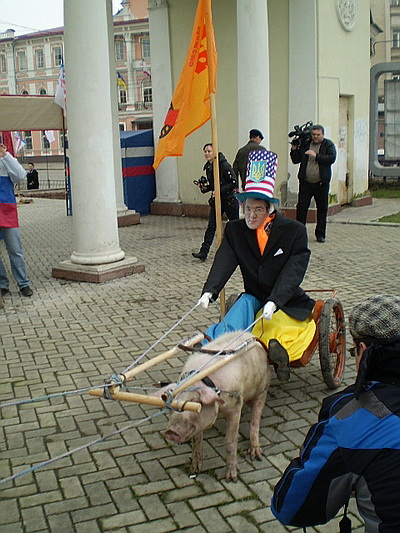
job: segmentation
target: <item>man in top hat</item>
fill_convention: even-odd
[[[357,378],[355,383],[344,390],[325,399],[318,417],[318,423],[311,428],[301,448],[301,455],[290,463],[274,490],[271,510],[282,524],[303,527],[324,524],[333,518],[343,506],[347,507],[350,496],[354,492],[359,512],[365,523],[365,532],[400,532],[400,296],[381,294],[366,299],[354,307],[349,317],[349,327],[354,345],[349,351],[356,359]],[[341,522],[340,531],[352,531],[346,515]]]
[[[198,304],[205,308],[216,298],[239,265],[243,277],[244,291],[220,323],[209,327],[205,335],[213,339],[226,332],[245,329],[251,325],[255,318],[262,315],[262,320],[258,321],[252,332],[268,349],[270,361],[274,364],[279,381],[287,381],[290,376],[289,360],[299,359],[312,340],[315,332],[315,324],[311,314],[315,303],[300,287],[308,265],[310,254],[305,226],[298,222],[287,218],[275,210],[278,200],[273,196],[277,164],[277,155],[269,151],[256,151],[249,154],[245,191],[237,195],[238,200],[244,202],[244,219],[227,222],[221,245],[217,251]]]
[[[235,172],[236,176],[240,177],[243,191],[245,187],[248,158],[250,152],[258,150],[266,151],[266,148],[260,144],[264,138],[260,130],[256,129],[251,129],[249,132],[249,140],[246,145],[240,148],[237,153],[233,164],[233,168]]]

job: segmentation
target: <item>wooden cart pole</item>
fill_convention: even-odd
[[[126,401],[134,403],[140,403],[160,407],[165,407],[165,401],[161,398],[125,392],[110,392],[111,399],[116,400]],[[199,413],[201,410],[201,404],[196,402],[188,402],[175,400],[170,403],[171,408],[180,411],[186,410]],[[92,389],[89,393],[91,396],[98,397],[103,397],[104,389]]]

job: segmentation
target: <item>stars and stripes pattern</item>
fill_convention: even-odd
[[[245,192],[255,192],[267,195],[272,198],[274,195],[274,191],[277,168],[277,154],[271,151],[263,150],[256,150],[249,153],[246,177]]]

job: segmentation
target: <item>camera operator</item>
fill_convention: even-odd
[[[315,201],[317,210],[317,222],[315,230],[315,235],[318,242],[324,243],[326,238],[326,228],[328,205],[328,196],[331,177],[331,167],[336,159],[336,151],[334,143],[330,140],[324,137],[324,128],[320,125],[312,125],[311,130],[311,136],[304,142],[297,137],[291,143],[290,157],[294,164],[301,163],[298,174],[299,184],[299,188],[296,219],[305,225],[310,204],[312,197]]]
[[[215,158],[212,144],[208,143],[203,146],[203,151],[206,162],[203,168],[206,174],[206,179],[203,177],[193,183],[199,186],[202,193],[213,192],[208,202],[210,206],[210,211],[208,224],[199,253],[192,253],[192,256],[204,262],[207,258],[216,230],[216,216],[214,190],[213,159]],[[239,206],[238,201],[235,197],[238,187],[238,183],[235,173],[223,154],[220,151],[218,155],[220,180],[221,206],[221,214],[226,213],[228,220],[235,220],[239,218]]]

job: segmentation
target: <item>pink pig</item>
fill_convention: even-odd
[[[262,460],[262,454],[259,441],[260,421],[270,382],[271,376],[267,355],[261,344],[256,341],[249,344],[237,358],[207,376],[212,384],[206,379],[207,384],[200,380],[178,395],[175,399],[198,402],[202,405],[201,413],[187,412],[173,412],[164,435],[166,439],[178,443],[188,442],[192,438],[192,449],[191,470],[193,474],[201,472],[203,460],[203,431],[213,426],[220,412],[227,421],[225,444],[227,469],[226,480],[236,482],[238,470],[237,457],[237,446],[239,426],[243,404],[247,403],[251,406],[250,445],[248,452],[252,459]],[[218,351],[223,349],[229,352],[240,345],[246,340],[253,339],[250,333],[233,332],[225,334],[204,347],[205,349]],[[181,379],[204,365],[212,365],[223,356],[218,357],[199,351],[189,356],[181,374]]]

